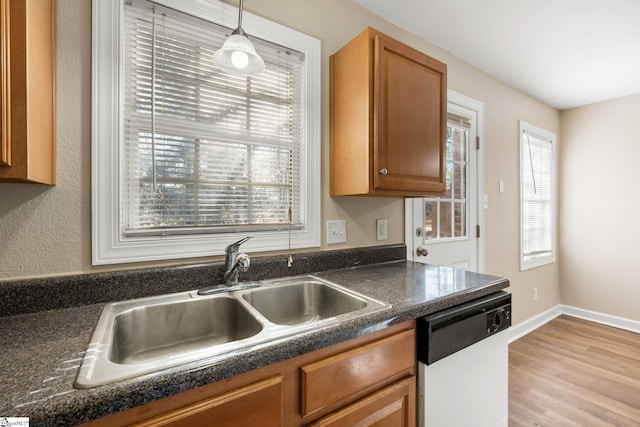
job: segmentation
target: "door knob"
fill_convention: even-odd
[[[418,247],[416,250],[417,257],[418,256],[427,256],[429,253],[430,252],[426,249],[422,247]]]
[[[387,175],[388,173],[388,172],[386,168],[383,168],[379,170],[379,174],[383,175]]]

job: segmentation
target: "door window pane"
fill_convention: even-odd
[[[466,163],[461,163],[454,166],[454,199],[466,199]]]
[[[452,202],[440,202],[440,231],[439,238],[448,238],[452,237]]]
[[[466,236],[466,219],[465,202],[454,202],[454,237],[461,237]]]
[[[444,196],[427,198],[425,202],[425,226],[424,241],[432,241],[441,239],[468,238],[467,215],[467,187],[468,183],[467,172],[470,128],[471,124],[469,120],[449,113],[448,117],[446,163],[446,192]]]
[[[424,239],[427,240],[437,239],[438,235],[437,234],[438,214],[437,216],[438,208],[438,201],[425,201],[425,216],[424,235]]]

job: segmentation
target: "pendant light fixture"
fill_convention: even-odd
[[[239,5],[238,27],[232,33],[225,41],[220,49],[215,52],[213,56],[213,62],[215,66],[230,74],[246,77],[259,73],[264,69],[264,61],[257,53],[253,44],[247,36],[242,27],[243,0],[240,0]]]

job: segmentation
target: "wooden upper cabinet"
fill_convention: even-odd
[[[0,182],[11,182],[55,184],[56,174],[55,117],[55,89],[56,33],[55,29],[56,13],[56,0],[0,0],[0,71],[2,80],[0,98]]]
[[[445,192],[446,96],[447,92],[446,65],[371,28],[367,29],[330,58],[331,176],[331,195],[359,195],[416,196],[439,194]]]
[[[9,0],[0,0],[0,102],[0,166],[10,166],[11,162],[10,139],[10,120],[11,116],[10,111],[10,73],[9,60],[10,44],[9,21]]]

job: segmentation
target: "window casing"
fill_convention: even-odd
[[[520,195],[521,207],[520,230],[520,261],[521,271],[555,262],[556,256],[556,216],[555,155],[556,135],[520,120]]]
[[[268,67],[257,76],[246,79],[228,75],[212,66],[210,57],[234,26],[238,9],[220,2],[148,0],[94,0],[92,179],[93,227],[93,263],[100,264],[166,259],[221,254],[227,244],[246,234],[255,237],[242,247],[249,252],[320,246],[319,108],[320,51],[318,40],[245,12],[243,16],[244,28],[249,28],[255,45]]]

